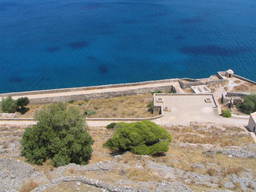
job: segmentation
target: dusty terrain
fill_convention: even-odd
[[[25,127],[17,127],[1,126],[0,138],[0,166],[4,167],[4,171],[0,171],[0,187],[6,191],[19,191],[23,192],[34,191],[54,192],[89,191],[165,191],[221,191],[225,190],[234,191],[256,191],[256,146],[247,131],[240,127],[225,126],[208,123],[207,124],[191,123],[191,126],[178,126],[166,127],[173,136],[173,141],[166,155],[160,157],[140,156],[129,153],[130,152],[113,156],[108,149],[102,147],[102,145],[107,139],[111,137],[113,130],[108,130],[103,127],[90,127],[89,131],[95,142],[93,146],[94,151],[91,160],[87,166],[82,166],[71,164],[63,167],[53,168],[49,161],[42,166],[36,166],[25,163],[23,158],[19,156],[20,148],[19,141],[23,132]],[[8,159],[8,166],[5,166],[7,161],[3,159]]]
[[[68,105],[76,106],[79,107],[82,113],[86,112],[91,113],[88,117],[97,117],[102,118],[102,117],[106,118],[113,117],[118,118],[124,117],[128,118],[135,117],[151,117],[153,114],[148,111],[147,105],[153,100],[153,96],[149,93],[150,94],[144,94],[125,96],[115,97],[109,98],[105,98],[86,100],[74,101],[68,102]],[[47,104],[33,104],[28,106],[30,110],[26,114],[22,115],[18,113],[17,114],[18,117],[27,118],[33,118],[36,112]]]
[[[153,101],[153,95],[149,93],[150,94],[144,94],[124,96],[108,98],[93,99],[89,100],[71,101],[66,104],[79,107],[82,113],[89,112],[89,117],[109,118],[112,117],[119,118],[124,117],[128,118],[135,117],[150,117],[154,115],[148,111],[148,104]],[[28,104],[29,111],[22,115],[19,113],[16,114],[17,117],[26,118],[33,118],[36,112],[43,108],[43,107],[48,105],[46,104]]]

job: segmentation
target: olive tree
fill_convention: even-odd
[[[93,141],[91,137],[87,132],[85,124],[84,117],[77,108],[73,107],[68,107],[66,104],[60,103],[56,104],[52,104],[46,107],[39,112],[36,116],[37,124],[32,127],[26,129],[21,141],[22,147],[22,154],[29,162],[37,164],[41,164],[49,159],[52,160],[54,166],[61,166],[70,163],[82,164],[86,164],[91,157]]]

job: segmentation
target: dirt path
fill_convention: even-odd
[[[246,126],[248,122],[248,120],[246,119],[226,118],[216,116],[215,119],[194,119],[193,121],[184,119],[183,120],[177,119],[175,117],[168,115],[164,115],[164,116],[158,119],[152,120],[154,122],[158,124],[163,126],[180,125],[188,125],[192,122],[196,122],[205,123],[209,122],[218,124],[227,125],[242,126]],[[36,121],[20,120],[0,120],[0,125],[32,125],[36,123]],[[113,122],[119,122],[117,121],[108,120],[102,121],[95,121],[87,120],[86,122],[88,126],[94,127],[98,127],[105,126]],[[127,122],[133,122],[131,121],[124,121]]]

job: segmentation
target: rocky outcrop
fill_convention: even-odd
[[[0,159],[0,186],[1,192],[15,192],[19,190],[22,186],[25,183],[30,180],[35,180],[39,183],[49,182],[45,175],[35,170],[33,167],[26,163],[21,162],[21,161],[10,159]]]

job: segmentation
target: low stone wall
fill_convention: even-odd
[[[229,82],[225,79],[220,79],[218,80],[212,80],[204,82],[203,82],[199,80],[195,80],[191,82],[187,83],[185,83],[181,81],[179,81],[179,83],[181,87],[181,88],[185,89],[183,88],[191,88],[191,86],[207,85],[222,85],[224,83]]]
[[[124,186],[125,187],[119,186],[117,186],[113,184],[107,184],[100,180],[88,178],[84,176],[64,176],[57,179],[51,181],[51,183],[42,185],[32,190],[32,192],[42,192],[48,189],[56,186],[62,183],[75,182],[79,182],[85,184],[90,185],[103,190],[103,191],[114,192],[140,192],[140,190],[137,190],[130,187]]]
[[[87,122],[88,121],[128,121],[126,122],[135,121],[152,120],[158,119],[162,117],[164,115],[159,115],[155,116],[142,118],[85,118]],[[33,118],[1,118],[0,116],[0,121],[18,121],[16,122],[21,121],[35,121],[35,119]]]
[[[240,92],[227,92],[226,95],[226,97],[244,97],[250,95],[250,93]]]
[[[87,121],[138,121],[149,120],[153,120],[161,118],[164,115],[157,115],[159,116],[155,116],[143,118],[86,118]]]

